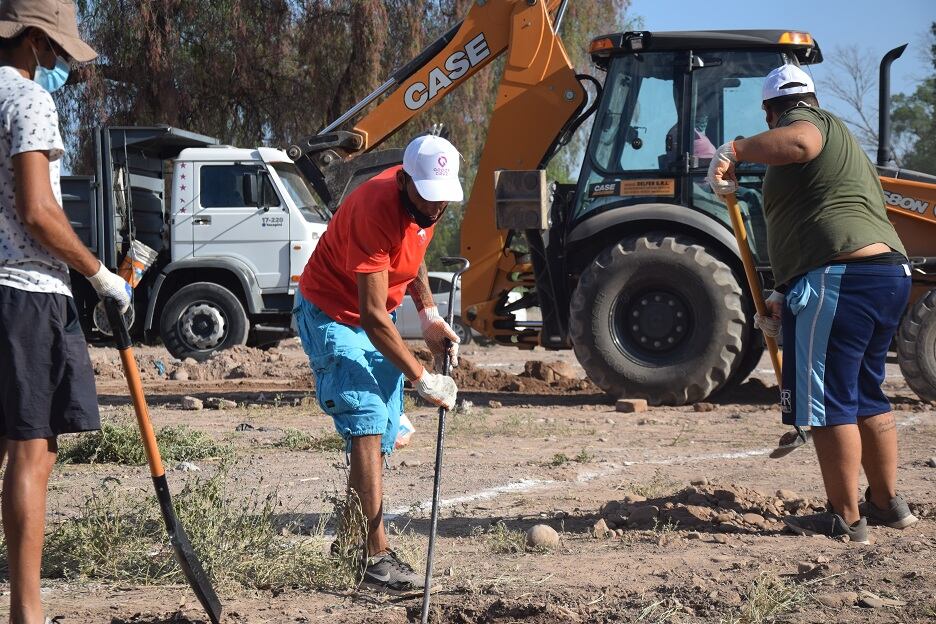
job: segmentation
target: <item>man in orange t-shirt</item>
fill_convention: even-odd
[[[363,512],[368,521],[367,561],[362,584],[395,594],[422,590],[423,578],[389,549],[382,519],[382,456],[392,453],[403,408],[403,376],[431,404],[453,408],[458,390],[452,377],[427,372],[406,347],[391,317],[407,292],[412,296],[420,315],[424,338],[435,358],[437,371],[448,349],[453,365],[457,364],[457,335],[439,314],[430,292],[424,258],[436,224],[450,201],[462,201],[463,193],[458,178],[459,153],[446,139],[429,135],[416,138],[406,147],[402,166],[391,167],[359,186],[343,201],[305,268],[294,312],[299,333],[316,379],[316,394],[321,408],[332,417],[350,452],[349,486],[359,496]]]

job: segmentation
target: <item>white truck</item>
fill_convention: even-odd
[[[148,127],[111,127],[98,130],[95,142],[96,168],[94,176],[67,176],[62,179],[63,205],[77,234],[108,268],[117,271],[134,241],[154,250],[155,260],[136,285],[131,332],[135,339],[151,342],[161,339],[173,357],[205,360],[219,350],[242,344],[265,346],[291,335],[290,320],[293,298],[304,267],[331,215],[319,202],[286,152],[264,147],[245,149],[222,145],[214,138],[164,126]],[[98,299],[84,277],[72,272],[72,285],[85,333],[92,340],[101,337],[103,327],[93,314]]]

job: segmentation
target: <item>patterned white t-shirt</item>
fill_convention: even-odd
[[[15,209],[15,186],[13,156],[28,151],[47,151],[50,162],[50,179],[55,199],[62,206],[60,183],[60,159],[65,152],[59,130],[57,110],[50,94],[33,81],[25,78],[12,67],[0,66],[0,285],[33,292],[56,293],[71,296],[67,265],[55,257],[28,233]]]

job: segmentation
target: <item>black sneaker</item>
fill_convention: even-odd
[[[870,487],[865,492],[865,500],[860,506],[862,514],[873,524],[886,526],[898,529],[904,529],[916,523],[918,518],[913,515],[905,501],[898,495],[890,499],[888,509],[882,509],[876,506],[871,500]]]
[[[361,585],[381,592],[396,595],[403,595],[421,593],[424,587],[424,577],[416,572],[410,565],[400,560],[394,551],[388,550],[385,552],[368,558]]]
[[[829,511],[805,516],[785,516],[783,521],[787,528],[797,534],[809,536],[816,535],[823,535],[829,537],[835,537],[846,536],[849,541],[864,544],[870,544],[867,527],[867,519],[863,517],[856,523],[848,525],[840,515]]]

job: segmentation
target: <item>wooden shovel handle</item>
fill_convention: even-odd
[[[116,340],[123,368],[128,385],[151,474],[155,478],[162,477],[165,473],[152,424],[149,415],[138,368],[133,355],[129,333],[123,318],[114,300],[109,299],[104,302],[110,325]]]
[[[761,289],[761,283],[756,271],[753,256],[737,199],[734,192],[724,197],[728,210],[736,240],[739,248],[749,288],[757,313],[764,317],[767,312]],[[764,335],[778,384],[782,387],[782,364],[781,357],[775,338]]]

